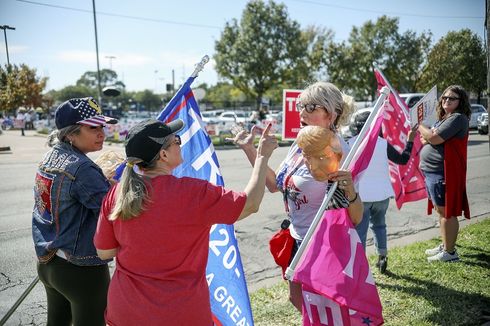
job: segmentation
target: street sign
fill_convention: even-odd
[[[299,112],[296,111],[296,101],[302,90],[285,89],[283,92],[283,117],[282,140],[295,140],[300,128],[300,121]]]

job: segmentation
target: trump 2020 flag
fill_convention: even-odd
[[[245,277],[233,225],[218,224],[212,227],[210,234],[209,254],[206,273],[207,280],[210,292],[211,308],[215,325],[253,325],[253,319]],[[179,90],[159,115],[157,119],[166,122],[179,118],[185,122],[185,128],[179,133],[182,141],[181,147],[184,163],[174,170],[174,175],[181,177],[186,176],[207,180],[214,184],[223,186],[224,182],[220,172],[218,160],[212,142],[205,130],[201,117],[198,105],[194,97],[190,85],[196,77],[190,77]]]
[[[415,137],[411,155],[409,160],[406,165],[397,165],[389,160],[389,166],[391,181],[395,194],[395,199],[398,209],[402,208],[403,203],[415,201],[427,198],[426,190],[423,176],[419,168],[420,153],[422,146],[419,137]],[[379,69],[375,68],[374,72],[378,83],[378,90],[385,86],[390,87],[389,102],[383,123],[383,137],[396,149],[400,152],[404,149],[406,144],[408,133],[410,129],[410,123],[407,118],[408,114],[408,109],[404,101],[400,98]]]
[[[367,259],[359,237],[350,219],[346,208],[326,211],[304,254],[296,268],[293,280],[302,284],[303,304],[303,325],[311,326],[328,325],[378,325],[383,324],[382,307],[374,280],[370,271]],[[375,115],[368,126],[366,123],[363,129],[370,128],[366,134],[362,130],[359,136],[364,135],[360,142],[348,168],[355,179],[366,169],[372,156],[383,118],[384,106],[374,113]]]

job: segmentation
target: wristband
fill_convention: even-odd
[[[358,197],[358,193],[356,192],[355,196],[351,201],[349,198],[345,198],[347,199],[349,203],[352,203],[356,201]]]

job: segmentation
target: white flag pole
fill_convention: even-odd
[[[322,218],[326,208],[334,193],[339,183],[335,182],[325,196],[320,207],[301,244],[295,256],[286,270],[285,275],[288,280],[292,280],[294,273],[294,271],[302,256],[306,248],[317,228]],[[390,91],[389,91],[388,87],[383,87],[380,91],[380,95],[377,100],[373,109],[360,133],[353,146],[349,152],[340,169],[344,170],[348,168],[352,159],[356,153],[365,135],[369,130],[371,123],[378,115],[378,113]]]
[[[383,78],[389,88],[391,93],[395,96],[395,98],[397,101],[405,116],[406,120],[410,122],[410,120],[409,111],[408,113],[406,109],[404,104],[403,106],[404,101],[399,97],[398,92],[396,92],[390,83],[376,63],[372,63],[374,67]]]

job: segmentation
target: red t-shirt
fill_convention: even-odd
[[[232,224],[236,221],[243,209],[246,201],[246,194],[230,191],[203,180],[191,178],[178,178],[166,175],[153,178],[151,182],[151,202],[140,216],[126,221],[119,220],[109,221],[108,218],[115,201],[116,187],[112,188],[104,199],[94,240],[95,247],[99,249],[109,249],[118,248],[116,259],[116,268],[109,287],[106,321],[110,325],[212,325],[209,292],[205,276],[205,271],[208,255],[210,227],[214,224]]]

